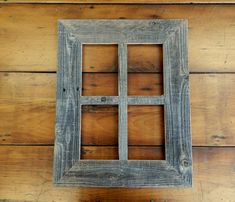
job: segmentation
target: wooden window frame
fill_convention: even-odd
[[[187,187],[192,187],[192,152],[190,118],[189,89],[189,77],[187,57],[187,20],[59,20],[58,68],[57,77],[57,102],[56,125],[56,135],[54,155],[54,183],[58,185],[67,186],[98,187],[174,187],[178,186]],[[81,149],[81,105],[119,105],[119,160],[86,160],[80,159]],[[165,129],[165,160],[128,160],[127,115],[127,109],[128,105],[164,105]],[[118,44],[118,59],[119,71],[118,69],[119,92],[118,96],[82,96],[82,44]],[[162,44],[163,48],[163,66],[164,94],[161,96],[127,96],[127,44]]]

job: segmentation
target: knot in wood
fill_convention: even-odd
[[[189,167],[190,166],[190,162],[186,159],[183,159],[181,162],[182,166],[185,167]]]

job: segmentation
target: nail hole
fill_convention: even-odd
[[[182,164],[183,164],[184,167],[188,167],[189,165],[189,161],[187,160],[183,160]]]
[[[106,97],[102,97],[101,100],[103,102],[107,101],[106,100]]]
[[[63,92],[67,91],[65,90],[67,89],[63,88]]]
[[[149,23],[151,24],[149,25],[153,25],[152,26],[157,24],[157,23],[153,21]]]

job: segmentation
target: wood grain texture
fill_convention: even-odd
[[[82,50],[81,41],[75,40],[73,35],[65,30],[64,26],[60,23],[58,23],[58,61],[57,84],[56,108],[55,139],[54,162],[54,181],[56,182],[63,177],[65,172],[67,172],[71,168],[74,163],[80,159],[81,147],[80,149],[81,139],[81,103],[82,73]]]
[[[82,146],[82,150],[81,148],[82,154],[81,159],[82,159],[111,160],[118,159],[118,147],[112,146]],[[128,159],[135,160],[164,160],[164,147],[148,146],[149,147],[137,146],[129,146],[128,149]]]
[[[0,138],[1,144],[53,144],[54,140],[55,106],[55,74],[46,74],[40,73],[36,74],[26,73],[0,73],[0,134]],[[193,145],[207,145],[230,146],[235,145],[235,120],[234,116],[235,106],[235,96],[234,89],[230,87],[235,85],[235,76],[232,74],[190,74],[191,96],[192,121],[193,141]],[[82,144],[107,145],[117,145],[117,110],[114,108],[90,107],[85,109],[84,114],[87,121],[82,127],[87,137]],[[145,108],[143,112],[137,108],[130,109],[130,111],[132,130],[129,130],[129,141],[134,144],[155,145],[160,145],[163,143],[162,130],[159,124],[154,125],[154,134],[149,128],[149,120],[156,119],[156,122],[161,122],[161,112],[156,108]],[[104,77],[91,77],[93,82],[100,80],[110,82],[110,78]],[[135,92],[151,92],[155,87],[147,86],[150,90],[135,89]],[[136,130],[143,134],[136,140]],[[95,89],[102,92],[98,85]],[[143,119],[145,124],[140,124]],[[105,93],[108,88],[104,88]],[[89,125],[94,126],[89,129]],[[138,129],[135,125],[139,125]]]
[[[37,201],[41,202],[48,201],[71,201],[71,202],[88,200],[89,201],[150,201],[151,199],[157,201],[174,201],[178,202],[199,201],[205,202],[210,201],[232,201],[235,197],[234,189],[235,179],[234,165],[235,161],[234,156],[235,148],[205,148],[201,147],[197,148],[193,148],[194,170],[194,185],[192,189],[113,189],[95,188],[89,189],[67,188],[58,188],[53,186],[52,179],[53,147],[29,147],[14,147],[2,146],[0,149],[0,169],[1,173],[0,178],[0,199],[26,201]],[[94,150],[88,147],[86,150],[87,155],[94,156]]]
[[[83,95],[86,96],[106,96],[104,95],[113,96],[117,96],[118,94],[118,74],[116,73],[97,74],[83,73],[84,77],[83,78]],[[163,87],[162,85],[163,81],[162,74],[155,74],[153,73],[149,74],[145,74],[141,73],[137,73],[133,74],[129,73],[128,76],[128,95],[131,96],[153,96],[162,95],[163,93]]]
[[[163,114],[164,112],[162,106],[128,106],[128,145],[160,145],[164,144],[164,118]],[[82,125],[82,145],[118,145],[118,111],[117,107],[109,106],[83,106]]]
[[[118,113],[118,144],[119,150],[118,148],[119,154],[119,159],[122,160],[127,160],[128,158],[128,97],[127,99],[128,91],[128,75],[127,48],[127,44],[121,42],[118,46],[118,61],[119,65],[118,78],[118,94],[119,98]]]
[[[162,45],[158,44],[151,45],[149,44],[130,44],[127,46],[128,58],[128,72],[162,72],[163,59],[162,50]],[[86,72],[118,72],[118,46],[113,44],[105,45],[94,44],[92,45],[85,44],[83,47],[83,70]],[[108,55],[108,57],[103,57],[104,55]]]
[[[97,44],[90,45],[92,44],[84,44],[83,47],[83,59],[82,57],[83,63],[83,71],[96,72],[96,68],[97,69],[101,70],[98,72],[118,72],[118,48],[117,44],[107,44],[103,45]],[[108,57],[103,57],[104,55],[108,55]]]
[[[148,6],[132,5],[74,5],[13,5],[2,5],[0,15],[1,30],[0,45],[0,59],[1,57],[0,67],[1,71],[56,71],[56,56],[57,42],[56,27],[58,19],[117,19],[121,18],[132,19],[154,19],[158,18],[171,19],[189,19],[189,66],[191,72],[234,72],[235,61],[233,59],[235,56],[235,51],[233,47],[235,46],[234,34],[235,30],[234,21],[235,14],[233,5],[177,5],[152,5]],[[90,68],[86,71],[95,71],[102,63],[105,69],[113,66],[109,60],[106,66],[97,56],[97,63],[92,70]],[[95,51],[89,54],[96,54]],[[143,57],[148,58],[144,53]],[[204,23],[209,21],[214,23]]]
[[[72,3],[77,4],[75,3],[84,4],[88,4],[92,3],[101,4],[103,3],[108,4],[216,4],[225,4],[223,3],[230,4],[235,3],[235,1],[233,0],[0,0],[0,3]]]
[[[164,107],[164,114],[165,136],[165,147],[166,159],[169,164],[176,168],[185,181],[185,184],[189,183],[192,187],[192,147],[191,120],[190,99],[189,80],[188,57],[188,21],[182,21],[177,31],[175,29],[175,33],[169,37],[167,39],[163,44],[163,60],[164,96],[165,100]]]
[[[56,71],[56,20],[64,18],[180,18],[188,18],[190,27],[189,31],[190,71],[195,72],[234,72],[234,5],[224,5],[235,1],[211,0],[193,0],[192,3],[223,3],[219,5],[192,5],[188,6],[172,5],[145,6],[135,5],[129,6],[125,5],[89,5],[85,6],[75,5],[25,5],[12,5],[6,8],[2,3],[24,2],[19,0],[0,0],[0,25],[0,70],[20,71]],[[12,147],[0,146],[0,199],[4,201],[85,201],[172,201],[206,201],[231,201],[235,198],[234,191],[234,148],[194,148],[194,186],[192,190],[160,189],[66,189],[52,187],[52,175],[53,147]],[[12,73],[4,75],[0,72],[0,144],[53,144],[54,140],[55,92],[55,74],[16,74]],[[207,74],[205,75],[191,75],[191,95],[193,138],[193,145],[216,146],[235,146],[234,122],[235,100],[233,87],[235,83],[234,74]],[[85,143],[96,144],[116,144],[115,134],[115,109],[109,108],[97,108],[86,109],[87,120],[98,122],[93,129],[87,129],[88,138]],[[115,50],[108,51],[104,54],[109,56],[107,61],[99,60],[102,48],[98,47],[93,50],[87,50],[98,54],[89,54],[93,59],[88,59],[86,69],[91,72],[101,71],[105,72],[116,71],[115,57],[110,57]],[[140,113],[135,109],[131,109],[133,116],[133,126],[140,122],[139,116],[147,122],[152,117],[158,118],[160,113],[156,109],[153,114],[150,108],[146,108]],[[141,61],[137,58],[131,63],[134,69],[144,60],[145,71],[153,70],[158,72],[158,68],[150,59],[160,56],[152,53],[142,55]],[[88,147],[84,149],[87,158],[92,158],[97,155],[113,159],[115,151]],[[146,135],[144,139],[140,136],[139,143],[151,144],[148,138],[152,138],[147,126],[141,125],[141,129]],[[27,0],[27,4],[36,2],[45,3],[52,2],[68,4],[69,0]],[[135,93],[155,93],[151,89],[136,87]],[[154,155],[153,151],[145,153],[143,149],[136,149],[133,158],[141,154]],[[162,144],[164,140],[158,136],[152,144]],[[148,82],[152,79],[144,79],[144,86],[157,87]],[[105,138],[101,135],[94,139],[93,132],[104,134]],[[178,0],[179,3],[189,3],[188,0]],[[99,85],[93,92],[102,91]],[[109,123],[104,127],[100,127],[103,123]],[[70,0],[71,3],[77,3],[77,0]],[[135,56],[136,48],[131,51]],[[152,0],[145,0],[145,5]],[[95,79],[88,81],[95,84]],[[117,0],[109,0],[109,4]],[[113,90],[106,88],[104,92]],[[89,87],[88,93],[94,86]],[[115,84],[113,79],[108,80]],[[109,116],[105,117],[108,110]],[[159,130],[157,125],[154,130]],[[165,3],[175,0],[169,0]],[[102,113],[105,109],[106,113]]]
[[[55,74],[30,74],[24,73],[20,74],[14,73],[0,73],[0,121],[0,135],[1,143],[6,144],[12,143],[13,144],[52,144],[54,140],[55,111],[55,91],[56,87],[55,80]]]
[[[192,151],[191,122],[189,94],[188,45],[188,20],[164,20],[158,19],[156,20],[59,20],[58,25],[58,61],[57,84],[56,119],[56,132],[54,156],[54,184],[64,186],[97,187],[178,187],[192,187]],[[106,104],[118,104],[118,144],[119,160],[103,160],[99,161],[95,160],[80,160],[81,140],[81,107],[84,103],[89,105]],[[165,135],[165,161],[136,160],[128,161],[128,104],[141,105],[146,105],[159,104],[164,105]],[[87,96],[81,97],[82,81],[82,44],[118,44],[118,96],[114,97],[106,96],[102,97],[98,96]],[[134,97],[128,97],[128,58],[127,44],[163,44],[164,88],[164,93],[162,96]]]

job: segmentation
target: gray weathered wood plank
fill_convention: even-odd
[[[128,104],[131,105],[164,105],[165,101],[165,96],[128,96]]]
[[[170,165],[165,161],[150,161],[146,160],[142,161],[132,160],[127,161],[125,160],[108,160],[102,160],[98,161],[92,160],[84,160],[77,163],[66,173],[64,178],[61,179],[61,183],[65,182],[69,186],[76,186],[78,185],[84,187],[94,187],[98,186],[103,187],[156,187],[162,186],[161,187],[187,186],[179,173]],[[102,179],[97,177],[102,176]]]
[[[127,160],[128,158],[128,130],[127,125],[128,120],[127,95],[127,87],[128,83],[127,72],[127,45],[125,44],[120,44],[118,45],[119,65],[119,71],[118,69],[119,74],[118,78],[119,84],[119,111],[119,120],[118,124],[119,134],[119,142],[118,140],[119,148],[119,159],[122,160]]]
[[[81,67],[81,57],[82,52],[81,47],[81,43],[71,37],[70,33],[63,32],[64,28],[60,23],[59,26],[59,30],[63,30],[59,34],[58,60],[57,101],[56,124],[55,156],[55,181],[59,180],[63,175],[64,172],[70,169],[74,162],[80,159],[80,134],[81,126],[80,122],[81,118],[80,94],[81,95],[80,91],[79,86],[81,86],[81,77],[82,72]]]

